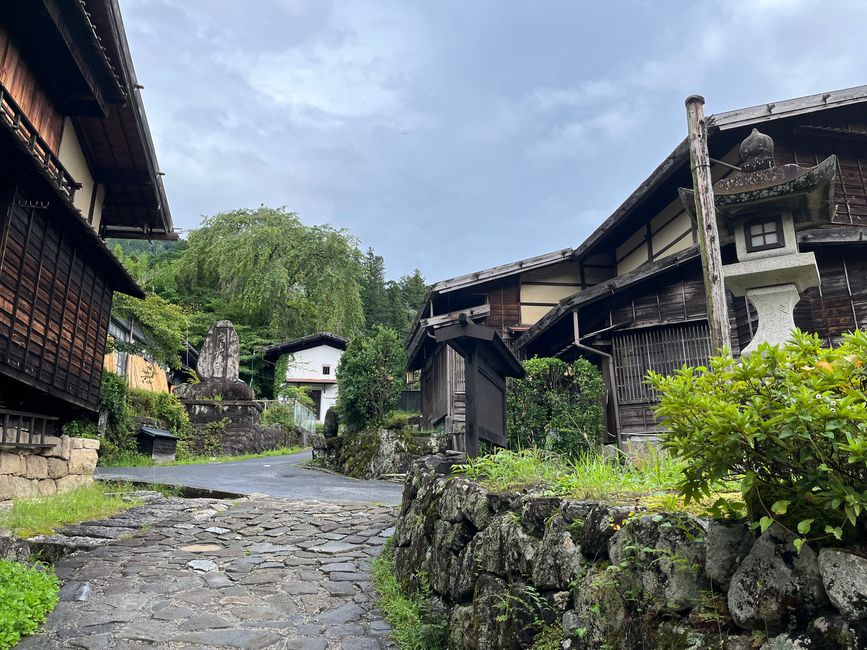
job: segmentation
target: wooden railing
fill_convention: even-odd
[[[41,166],[46,175],[55,183],[60,190],[71,202],[74,198],[75,191],[81,188],[81,184],[76,182],[57,157],[48,144],[44,140],[6,88],[0,83],[0,117],[19,138],[26,149]]]
[[[51,443],[46,444],[45,439],[47,435],[53,435],[58,418],[50,416],[4,409],[0,409],[0,449],[9,448],[28,448],[51,447]]]

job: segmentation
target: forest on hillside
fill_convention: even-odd
[[[263,206],[256,209],[242,209],[207,217],[186,239],[173,242],[152,242],[137,240],[108,240],[109,246],[148,295],[143,301],[116,293],[113,311],[117,317],[133,317],[148,334],[148,352],[162,363],[177,367],[186,342],[198,349],[214,320],[231,319],[241,340],[241,375],[261,397],[272,397],[273,366],[262,359],[260,349],[266,345],[326,330],[348,338],[381,324],[405,336],[425,294],[425,280],[418,270],[392,281],[385,280],[385,261],[370,248],[363,254],[355,237],[347,230],[303,224],[295,213]]]

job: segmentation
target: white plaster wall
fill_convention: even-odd
[[[74,200],[75,207],[79,209],[85,218],[89,218],[91,200],[94,189],[94,182],[71,120],[66,117],[64,124],[58,155],[59,160],[77,182],[82,183],[82,188],[75,193]],[[98,193],[96,199],[102,199]],[[101,218],[101,204],[99,210]]]
[[[326,345],[322,345],[290,354],[286,377],[286,381],[300,381],[314,379],[336,381],[336,370],[343,351]],[[331,369],[330,375],[323,375],[322,370],[324,365],[329,365]]]

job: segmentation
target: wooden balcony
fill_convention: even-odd
[[[81,184],[77,183],[61,162],[24,113],[5,86],[0,83],[0,122],[12,131],[17,137],[21,145],[34,159],[46,177],[54,183],[61,193],[71,204],[74,198],[75,191],[81,188]]]
[[[46,436],[55,434],[58,418],[50,416],[4,409],[0,409],[0,450],[31,449],[51,448],[54,444],[45,442]]]

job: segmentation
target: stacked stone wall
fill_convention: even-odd
[[[449,475],[455,459],[434,455],[415,463],[406,481],[401,514],[394,538],[396,571],[402,587],[431,594],[428,611],[448,619],[449,648],[481,650],[531,648],[543,634],[560,633],[563,649],[644,648],[743,650],[797,648],[867,648],[867,539],[859,548],[793,548],[794,535],[775,524],[760,536],[741,521],[716,522],[683,513],[648,512],[639,507],[525,494],[492,492],[475,482]]]
[[[93,439],[46,436],[45,443],[53,445],[49,448],[38,450],[28,450],[0,451],[0,503],[17,498],[27,498],[48,496],[80,486],[91,481],[98,457],[99,441]]]
[[[289,433],[280,425],[261,425],[260,419],[263,408],[260,403],[248,400],[182,399],[194,430],[188,440],[192,453],[218,453],[222,455],[236,455],[262,452],[300,444],[302,439],[302,433],[300,429]]]

